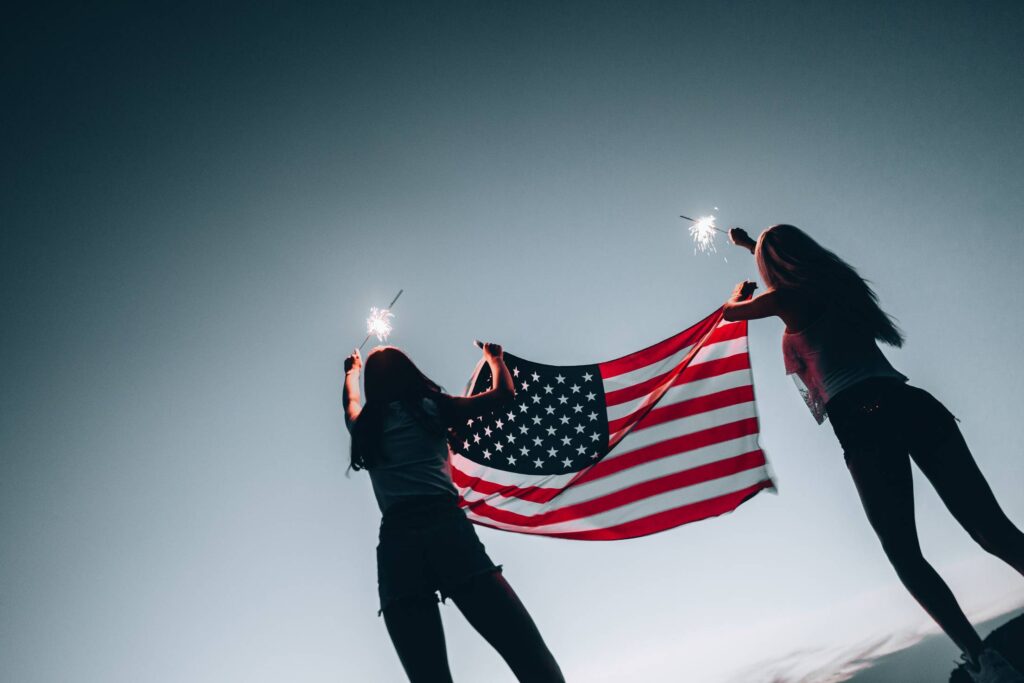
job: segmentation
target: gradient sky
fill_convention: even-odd
[[[916,384],[934,392],[955,414],[1010,518],[1024,525],[1024,451],[1019,384],[1024,375],[1020,256],[1024,251],[1024,5],[1018,2],[734,2],[509,2],[272,4],[226,8],[152,3],[8,10],[2,30],[0,344],[0,680],[24,682],[399,681],[402,673],[377,611],[374,550],[379,516],[365,475],[345,476],[349,444],[340,413],[342,358],[362,338],[363,318],[402,287],[394,338],[436,380],[457,392],[479,357],[472,338],[494,339],[527,359],[562,364],[603,361],[664,338],[711,312],[754,267],[742,251],[696,256],[677,214],[718,212],[721,222],[756,229],[779,221],[798,224],[862,269],[909,336],[905,349],[888,355]],[[571,681],[720,681],[817,680],[868,647],[893,648],[932,627],[896,579],[864,517],[830,428],[816,426],[782,368],[778,321],[751,325],[751,348],[764,443],[780,483],[779,496],[761,495],[730,515],[633,541],[588,544],[480,530],[481,538],[529,607]],[[977,548],[916,473],[921,543],[973,616],[992,616],[1024,602],[1024,580]],[[443,609],[453,671],[459,681],[511,681],[498,657],[449,605]]]

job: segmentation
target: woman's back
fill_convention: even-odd
[[[908,380],[892,366],[879,348],[873,336],[848,318],[832,304],[826,306],[816,320],[803,329],[794,331],[787,328],[782,343],[786,372],[799,378],[798,387],[819,424],[825,420],[825,405],[839,393],[868,378],[889,378],[900,381]]]
[[[382,512],[401,499],[427,495],[456,495],[448,464],[448,449],[445,429],[437,402],[429,398],[421,398],[414,406],[402,401],[394,401],[383,406],[378,458],[368,470],[378,504]]]

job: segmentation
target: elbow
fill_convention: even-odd
[[[735,312],[735,308],[730,303],[726,303],[723,308],[723,320],[729,322],[733,322],[739,319]]]
[[[497,397],[501,402],[503,404],[511,403],[514,399],[516,394],[516,390],[513,383],[500,382],[496,388]]]

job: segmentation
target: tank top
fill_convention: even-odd
[[[798,332],[785,331],[782,343],[786,372],[793,377],[802,396],[819,425],[827,419],[826,404],[842,391],[868,378],[890,378],[906,382],[907,378],[893,367],[882,353],[873,337],[841,317],[832,307],[827,307],[820,317],[805,329]]]
[[[421,404],[423,416],[416,415],[404,402],[398,401],[387,404],[382,422],[380,459],[368,471],[379,508],[383,512],[400,500],[419,496],[445,494],[457,496],[448,465],[448,448],[446,434],[436,402],[424,397]]]

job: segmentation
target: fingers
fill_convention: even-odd
[[[732,301],[741,301],[750,298],[757,287],[756,282],[746,281],[737,284],[734,290]]]
[[[740,246],[748,243],[752,241],[744,229],[737,227],[729,228],[728,235],[729,240],[735,245]]]
[[[483,350],[485,356],[492,356],[496,357],[502,354],[503,350],[500,344],[489,342],[483,342],[479,340],[474,340],[474,345]]]

